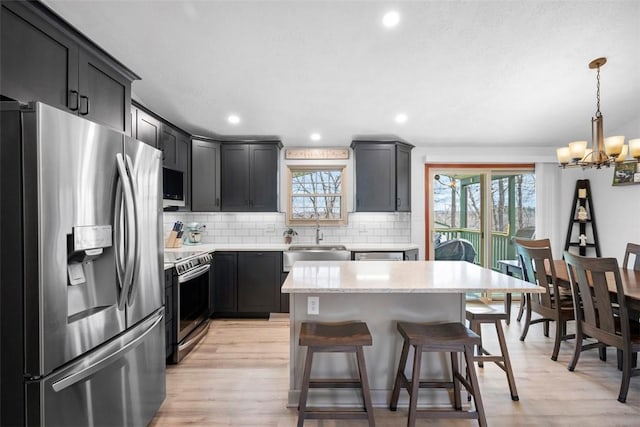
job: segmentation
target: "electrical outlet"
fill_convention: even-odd
[[[309,296],[308,299],[308,310],[307,310],[309,315],[319,315],[319,297],[317,296]]]

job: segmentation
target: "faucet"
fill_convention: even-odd
[[[319,245],[320,241],[325,239],[323,233],[320,233],[319,218],[319,214],[316,214],[316,234],[315,241],[316,245]]]

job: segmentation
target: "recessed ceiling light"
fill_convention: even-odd
[[[392,28],[396,26],[399,22],[400,20],[400,16],[398,12],[396,11],[388,11],[383,17],[383,18],[382,22],[384,26],[388,28]]]
[[[234,124],[234,125],[239,123],[240,121],[240,117],[234,114],[230,114],[227,119],[230,124]]]
[[[321,135],[318,133],[313,133],[310,135],[310,139],[313,141],[317,141],[321,140]]]
[[[406,114],[402,113],[398,113],[395,117],[395,122],[399,124],[405,123],[406,122],[408,118]]]

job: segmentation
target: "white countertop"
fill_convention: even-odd
[[[282,288],[282,293],[443,293],[485,291],[498,292],[525,292],[540,293],[545,290],[538,286],[504,274],[463,261],[409,261],[401,262],[379,261],[300,261],[295,263]]]
[[[267,244],[261,243],[239,244],[210,244],[184,245],[180,248],[164,248],[165,252],[204,252],[227,251],[284,251],[288,250],[289,246],[313,245],[313,243],[305,243],[295,242],[291,244]],[[406,251],[420,248],[417,244],[407,243],[348,243],[343,245],[350,251],[381,251],[385,252],[396,251]],[[334,243],[323,243],[321,245],[331,245]]]

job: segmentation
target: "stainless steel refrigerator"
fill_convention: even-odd
[[[165,346],[162,229],[161,152],[121,133],[42,103],[19,104],[2,102],[0,165],[1,202],[0,207],[1,266],[0,312],[1,320],[0,425],[87,426],[97,425],[120,426],[147,425],[165,398]]]

